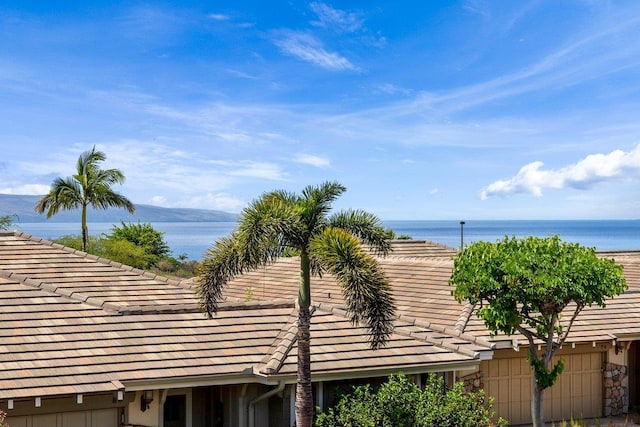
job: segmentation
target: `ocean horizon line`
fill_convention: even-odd
[[[579,243],[588,247],[594,247],[598,250],[640,250],[640,220],[623,219],[605,220],[600,219],[578,220],[472,220],[381,220],[383,226],[393,230],[396,236],[407,235],[416,240],[427,240],[455,248],[477,241],[496,241],[508,236],[524,237],[529,235],[544,237],[558,234],[563,241]],[[203,255],[219,238],[229,235],[235,228],[237,221],[191,222],[177,222],[150,222],[155,229],[164,233],[165,239],[175,256],[185,254],[191,259],[200,259]],[[55,239],[65,235],[80,235],[80,227],[79,222],[54,222],[14,223],[12,228],[40,238]],[[116,223],[108,222],[88,222],[90,235],[98,235],[109,232]]]

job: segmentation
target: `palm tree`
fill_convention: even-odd
[[[106,209],[110,207],[126,208],[130,213],[135,213],[134,204],[124,196],[111,190],[112,184],[122,184],[126,178],[119,169],[100,169],[98,163],[106,160],[106,155],[100,151],[96,151],[95,145],[91,150],[84,152],[79,156],[76,166],[76,174],[65,179],[58,177],[53,181],[50,191],[39,200],[35,207],[35,211],[40,214],[45,212],[48,219],[60,210],[72,210],[81,208],[82,250],[86,252],[88,235],[87,220],[87,207],[90,205],[96,209]]]
[[[241,273],[272,263],[285,252],[297,251],[300,258],[300,283],[298,299],[298,331],[297,336],[298,362],[296,398],[296,426],[311,427],[313,411],[310,353],[311,289],[310,276],[329,272],[336,278],[342,289],[348,314],[354,324],[365,323],[369,331],[371,347],[375,349],[385,344],[392,331],[395,309],[389,283],[375,259],[363,245],[367,245],[377,254],[386,255],[390,249],[389,232],[382,227],[374,215],[358,210],[349,210],[329,215],[332,202],[347,189],[336,182],[326,182],[319,186],[307,186],[300,195],[279,191],[269,192],[254,201],[243,211],[236,229],[230,236],[219,239],[204,257],[198,282],[198,292],[203,309],[211,316],[216,313],[225,284]]]

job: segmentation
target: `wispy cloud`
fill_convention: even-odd
[[[335,52],[328,51],[323,45],[321,41],[312,35],[308,33],[286,30],[276,32],[274,42],[280,49],[284,53],[328,70],[337,71],[357,71],[358,67],[353,64],[346,58]]]
[[[215,21],[228,21],[230,18],[230,16],[228,15],[217,13],[213,13],[208,15],[208,18]]]
[[[117,22],[117,30],[127,38],[140,41],[158,43],[158,41],[166,41],[174,38],[191,24],[188,14],[181,10],[147,6],[134,6],[121,16]]]
[[[231,171],[229,175],[235,176],[257,178],[280,181],[285,180],[287,176],[278,165],[272,163],[262,162],[254,162],[250,161],[248,162],[244,162]]]
[[[344,32],[354,32],[360,29],[363,24],[363,19],[358,13],[352,12],[348,12],[334,8],[322,2],[312,2],[309,6],[312,11],[317,15],[318,20],[312,21],[311,24],[318,27],[333,29]]]
[[[294,157],[295,162],[309,165],[314,166],[320,168],[325,168],[330,167],[330,160],[327,158],[313,155],[305,154],[300,154]]]
[[[480,196],[482,200],[496,196],[508,196],[520,193],[529,194],[540,197],[544,188],[563,189],[563,188],[588,189],[599,183],[613,181],[628,178],[637,178],[640,174],[640,144],[633,149],[627,152],[620,150],[615,150],[607,154],[592,154],[574,164],[555,170],[542,170],[544,163],[540,161],[536,161],[523,166],[515,176],[505,180],[500,180],[492,183],[482,190]]]
[[[640,68],[640,45],[630,43],[619,49],[611,49],[612,45],[619,45],[618,40],[625,38],[630,40],[640,37],[640,15],[628,11],[624,16],[611,16],[595,19],[592,26],[577,34],[562,45],[519,70],[471,85],[440,93],[424,92],[418,99],[415,105],[445,112],[456,112],[484,105],[497,100],[506,99],[541,90],[549,93],[575,86],[626,70]]]
[[[200,208],[205,207],[209,209],[213,209],[231,212],[239,212],[242,208],[246,206],[246,201],[236,197],[228,193],[223,192],[217,193],[209,192],[202,194],[192,195],[179,201],[179,203],[169,207],[181,207]]]

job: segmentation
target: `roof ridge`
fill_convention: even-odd
[[[420,244],[429,244],[440,247],[448,249],[457,250],[452,247],[442,243],[440,243],[430,239],[395,239],[391,241],[393,245],[397,245]]]
[[[346,318],[349,319],[346,309],[342,308],[326,302],[319,302],[314,306],[318,309],[327,313],[336,314]]]
[[[175,279],[160,275],[154,273],[105,258],[53,242],[47,239],[37,237],[21,231],[15,230],[12,233],[17,237],[21,237],[31,241],[45,245],[54,248],[62,250],[70,254],[78,256],[78,257],[108,265],[115,268],[134,273],[147,278],[160,281],[172,285],[184,288],[190,288],[191,286],[187,283],[185,279]]]
[[[182,304],[165,304],[138,306],[139,305],[129,305],[121,307],[118,311],[119,314],[127,315],[138,314],[180,313],[196,313],[200,312],[205,313],[202,308],[201,304],[197,303],[184,303]],[[217,311],[250,310],[262,308],[283,308],[294,307],[294,303],[288,300],[279,299],[277,300],[245,302],[221,303],[218,307]]]
[[[427,331],[430,331],[455,337],[464,341],[484,347],[488,350],[493,350],[496,344],[479,337],[469,334],[462,333],[456,329],[421,321],[404,315],[399,315],[398,320],[406,322],[410,325],[423,329],[423,331],[408,330],[408,326],[396,326],[393,332],[406,336],[419,339],[442,348],[472,357],[476,359],[480,357],[480,352],[464,348],[461,346],[450,342],[448,338],[430,336]],[[418,333],[424,333],[424,336],[419,336]]]
[[[432,331],[437,333],[450,335],[473,344],[485,347],[489,350],[494,348],[495,344],[483,338],[461,332],[456,329],[421,321],[405,315],[399,315],[396,319],[408,323],[413,326],[423,329],[423,332]],[[480,356],[479,351],[473,351],[452,343],[445,339],[432,337],[427,334],[422,337],[417,335],[415,331],[405,330],[406,327],[395,325],[393,333],[424,341],[442,348],[476,358]],[[326,303],[319,303],[318,308],[323,311],[342,316],[347,319],[346,310]]]
[[[474,310],[475,305],[467,302],[462,310],[458,319],[455,325],[455,329],[462,333],[464,332],[472,314]]]
[[[288,327],[282,329],[272,344],[267,354],[263,359],[260,371],[268,375],[277,373],[281,368],[287,356],[297,341],[298,321],[297,310],[293,309],[287,321]],[[315,310],[314,307],[311,307],[311,316]]]
[[[65,289],[60,288],[53,284],[45,281],[38,281],[26,275],[8,271],[0,268],[0,277],[13,280],[23,285],[39,289],[73,300],[95,307],[110,311],[119,311],[119,307],[115,304],[106,302],[79,292],[75,292]]]
[[[452,257],[444,256],[414,256],[392,255],[388,255],[385,257],[379,257],[383,260],[390,260],[405,261],[409,263],[420,263],[424,264],[427,263],[440,264],[449,263],[452,261]]]
[[[485,346],[490,347],[496,345],[490,341],[480,337],[457,330],[457,329],[435,324],[429,322],[425,322],[420,320],[414,319],[414,325],[421,327],[427,327],[436,331],[443,333],[449,334],[474,343]],[[400,316],[406,321],[411,318],[407,316]]]

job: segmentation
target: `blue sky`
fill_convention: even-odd
[[[104,166],[122,169],[128,180],[119,190],[135,203],[240,211],[249,201],[274,188],[298,191],[306,185],[336,179],[349,189],[336,204],[337,208],[364,208],[384,219],[529,219],[640,218],[640,2],[576,1],[270,1],[191,1],[169,2],[106,1],[4,1],[0,7],[0,194],[44,194],[55,177],[71,175],[78,155],[95,145],[108,156]]]

